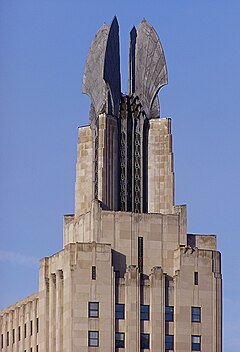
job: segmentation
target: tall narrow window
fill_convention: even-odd
[[[9,332],[7,332],[7,346],[9,346]]]
[[[96,280],[96,266],[92,266],[92,280]]]
[[[27,336],[27,325],[25,322],[24,327],[24,338],[28,337]]]
[[[201,351],[201,336],[197,335],[192,335],[192,339],[191,337],[192,343],[192,351]]]
[[[191,318],[192,322],[201,322],[201,307],[191,307]]]
[[[98,347],[99,345],[99,332],[97,331],[88,331],[88,346],[93,347]]]
[[[174,348],[174,336],[172,335],[165,335],[165,350],[168,351],[173,350]]]
[[[1,348],[5,347],[4,346],[4,337],[2,333],[1,335]]]
[[[150,334],[142,333],[140,335],[140,348],[143,349],[149,349],[150,343]]]
[[[18,326],[18,341],[22,340],[21,339],[21,328],[22,327]]]
[[[115,335],[115,347],[118,348],[124,348],[125,346],[125,333],[120,332],[116,332]]]
[[[172,306],[166,306],[165,309],[165,321],[168,322],[173,322],[174,318],[174,307]]]
[[[198,285],[198,272],[194,272],[194,285]]]
[[[139,272],[142,273],[143,271],[143,237],[138,237],[138,262]]]
[[[39,349],[37,344],[36,347],[36,352],[39,352]]]
[[[33,331],[33,322],[31,319],[30,324],[30,334],[32,337]]]
[[[149,305],[145,305],[141,304],[140,307],[140,320],[149,320]]]
[[[125,315],[124,313],[125,309],[123,308],[125,308],[124,304],[117,304],[119,303],[115,304],[115,319],[124,319],[124,315]]]
[[[91,318],[98,318],[99,316],[99,302],[88,302],[88,317]]]
[[[15,329],[13,329],[12,332],[12,339],[14,345],[15,342]]]
[[[37,316],[36,321],[36,333],[40,332],[39,331],[39,319]]]

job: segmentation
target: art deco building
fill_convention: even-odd
[[[121,94],[118,23],[115,17],[111,25],[102,25],[92,42],[86,62],[83,78],[83,92],[91,96],[90,125],[79,128],[78,135],[75,194],[75,214],[64,216],[64,239],[63,250],[40,261],[39,282],[39,292],[1,311],[0,316],[1,333],[0,352],[113,352],[166,351],[189,352],[193,351],[222,352],[222,332],[221,261],[220,254],[216,249],[216,236],[187,234],[186,223],[186,205],[174,205],[174,182],[171,119],[160,117],[158,90],[167,83],[167,72],[164,54],[156,32],[145,20],[131,30],[129,56],[129,90],[127,95]]]

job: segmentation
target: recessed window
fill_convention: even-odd
[[[9,332],[7,332],[7,346],[9,346]]]
[[[12,339],[14,345],[15,342],[15,329],[13,329],[12,332]]]
[[[5,347],[4,346],[4,337],[2,333],[1,335],[1,348]]]
[[[116,332],[115,335],[115,347],[118,348],[124,348],[125,346],[125,333],[120,332]]]
[[[28,337],[27,336],[27,325],[25,322],[24,327],[24,338]]]
[[[98,318],[99,316],[99,302],[89,302],[88,305],[88,317],[91,318]]]
[[[32,337],[33,331],[33,322],[31,319],[30,324],[30,334]]]
[[[21,328],[22,327],[18,326],[18,341],[22,340],[21,339]]]
[[[174,336],[172,335],[165,335],[165,349],[166,351],[173,350],[174,348]]]
[[[149,305],[145,305],[141,304],[140,307],[140,320],[149,320]]]
[[[150,334],[142,333],[140,335],[140,348],[143,349],[149,349],[150,343]]]
[[[96,280],[96,266],[92,266],[92,280]]]
[[[201,307],[192,307],[191,310],[191,316],[192,322],[201,322]]]
[[[198,272],[194,272],[194,285],[198,285],[198,280],[199,282],[198,277]]]
[[[37,344],[36,346],[36,352],[38,352],[39,351],[38,346]]]
[[[174,318],[174,307],[172,306],[166,306],[165,309],[165,321],[169,322],[173,322]]]
[[[192,335],[192,351],[201,351],[201,336],[197,335]]]
[[[39,318],[36,318],[36,333],[40,332],[39,331]]]
[[[124,304],[115,304],[115,319],[124,319]]]
[[[88,346],[93,347],[98,347],[99,345],[99,332],[97,331],[88,331]]]

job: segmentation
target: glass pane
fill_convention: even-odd
[[[200,343],[200,336],[197,336],[193,335],[192,338],[192,342],[195,343]]]
[[[115,318],[118,319],[124,319],[124,304],[116,304],[115,307]]]
[[[149,320],[149,305],[141,305],[140,308],[140,319],[143,320]]]
[[[165,335],[165,349],[168,350],[173,350],[173,335]]]
[[[141,339],[140,343],[141,341],[140,345],[142,346],[140,346],[142,349],[147,348],[145,349],[149,349],[149,334],[141,334]]]

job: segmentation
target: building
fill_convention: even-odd
[[[64,216],[64,239],[63,250],[40,261],[39,282],[39,292],[1,311],[0,316],[1,335],[0,352],[85,352],[90,351],[108,352],[119,351],[134,352],[146,350],[154,352],[172,351],[183,352],[199,351],[222,352],[222,325],[221,260],[220,254],[216,249],[216,236],[187,234],[186,223],[186,205],[174,205],[174,182],[171,122],[169,118],[161,118],[157,93],[167,82],[167,72],[165,59],[161,44],[154,29],[144,20],[130,31],[129,62],[129,95],[121,94],[118,23],[115,17],[111,25],[102,25],[91,44],[83,76],[83,92],[91,96],[90,125],[79,128],[77,152],[75,193],[75,214]]]

